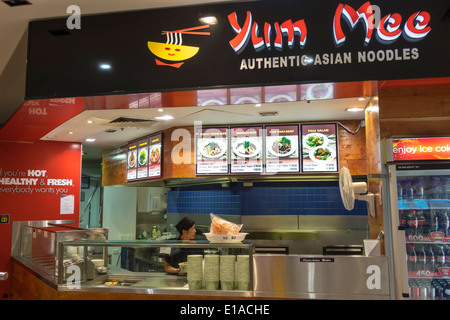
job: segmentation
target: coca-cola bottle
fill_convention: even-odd
[[[426,232],[426,221],[425,217],[423,213],[423,210],[416,210],[416,214],[418,221],[418,230],[417,234],[420,235],[420,234],[424,235]]]
[[[429,246],[427,254],[427,263],[428,265],[427,270],[434,271],[435,271],[435,255],[433,251],[431,246]]]
[[[450,225],[450,221],[446,210],[441,210],[440,212],[438,224],[438,230],[444,234],[444,236],[448,236],[449,234],[448,235]]]
[[[435,232],[439,230],[439,218],[438,211],[436,210],[431,210],[430,213],[430,224],[431,232]]]
[[[445,265],[443,266],[448,267],[450,268],[450,245],[447,245],[445,251]]]
[[[418,231],[418,218],[417,218],[415,210],[409,210],[408,219],[407,217],[408,234],[406,235],[411,235],[413,236],[418,234],[417,229]]]
[[[422,247],[418,248],[417,253],[417,263],[416,265],[417,271],[422,270],[427,270],[428,266],[427,261],[427,254],[425,251],[425,249],[423,245]]]
[[[405,228],[406,228],[407,221],[406,218],[406,212],[405,214],[404,210],[399,210],[399,226]]]
[[[446,262],[446,258],[445,253],[443,247],[444,246],[439,246],[439,247],[436,254],[436,271],[439,271],[439,268],[444,267]]]
[[[407,260],[408,270],[411,271],[417,271],[417,254],[413,245],[410,245],[409,248]]]

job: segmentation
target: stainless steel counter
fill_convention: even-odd
[[[348,299],[355,300],[359,299],[374,300],[390,299],[387,257],[343,256],[319,256],[258,254],[253,256],[253,265],[254,285],[253,290],[248,291],[230,290],[189,290],[186,277],[166,274],[162,272],[150,272],[134,273],[118,268],[111,268],[106,275],[81,283],[79,288],[74,289],[66,285],[58,285],[50,280],[47,276],[21,258],[15,258],[28,268],[37,276],[58,291],[65,292],[75,291],[80,292],[143,294],[173,295],[184,296],[205,296],[274,298],[313,299]],[[109,281],[119,281],[114,285],[104,284]]]
[[[254,255],[254,296],[259,297],[286,298],[313,299],[373,299],[377,300],[390,299],[388,264],[387,257],[345,256],[331,256],[283,255]]]

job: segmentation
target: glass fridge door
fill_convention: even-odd
[[[398,206],[398,226],[405,231],[405,237],[408,285],[410,299],[437,300],[450,300],[450,170],[397,170],[396,183]]]

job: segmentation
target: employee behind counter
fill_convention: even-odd
[[[203,250],[199,249],[191,249],[173,248],[170,254],[165,256],[164,270],[169,273],[174,274],[183,274],[180,271],[179,263],[187,261],[187,256],[193,254],[203,254]],[[179,234],[178,240],[193,240],[197,232],[202,235],[201,231],[197,231],[195,227],[195,221],[194,221],[188,217],[184,217],[177,223],[176,228],[180,235]]]

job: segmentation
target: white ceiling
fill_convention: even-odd
[[[119,146],[127,142],[149,134],[173,127],[186,126],[194,126],[194,121],[201,121],[201,126],[220,125],[261,124],[272,123],[288,123],[295,122],[364,119],[364,112],[349,112],[345,109],[352,107],[365,107],[368,101],[360,101],[356,98],[347,98],[343,99],[303,101],[299,102],[267,103],[257,107],[251,104],[208,107],[191,107],[167,108],[160,112],[157,108],[137,109],[86,110],[53,130],[41,139],[46,140],[80,142],[84,143],[87,138],[97,139],[90,145],[105,147]],[[155,121],[150,123],[144,122],[120,124],[110,124],[111,121],[120,117],[128,117]],[[167,121],[154,119],[162,115],[170,115],[175,118]],[[261,116],[260,113],[266,113],[277,112],[276,116]]]

